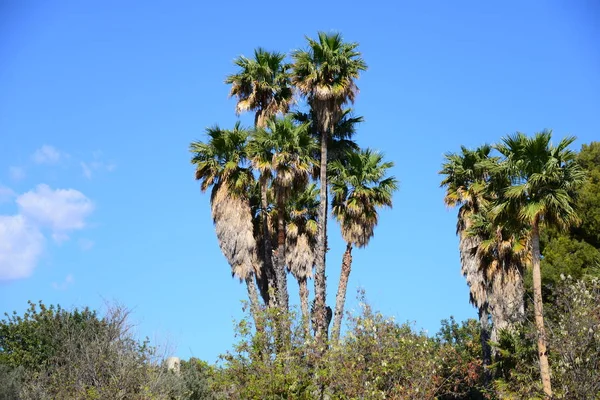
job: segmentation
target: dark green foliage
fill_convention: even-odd
[[[24,367],[13,367],[4,364],[0,364],[0,400],[14,400],[19,398],[19,394],[22,385],[24,372]]]
[[[127,321],[128,311],[120,307],[110,308],[104,317],[99,317],[96,312],[87,308],[68,311],[58,306],[47,307],[42,303],[36,304],[29,302],[30,306],[23,316],[9,314],[0,323],[0,379],[8,384],[1,393],[9,398],[32,399],[161,399],[176,398],[178,385],[172,383],[172,374],[161,367],[154,348],[150,347],[147,341],[140,342],[131,335],[130,326]],[[13,397],[17,391],[19,397]]]
[[[600,280],[592,278],[587,281],[578,281],[564,276],[559,281],[553,293],[553,302],[545,304],[547,319],[549,353],[553,374],[554,397],[560,399],[588,399],[600,397],[600,329]],[[538,377],[535,328],[533,323],[530,319],[514,332],[501,332],[499,343],[497,343],[498,355],[494,366],[497,378],[494,384],[496,395],[500,398],[514,398],[543,399],[543,392]]]
[[[192,358],[187,361],[182,360],[180,369],[183,391],[181,399],[192,400],[213,400],[215,398],[210,387],[213,373],[213,368],[205,362],[196,358]]]
[[[568,232],[562,233],[552,230],[544,234],[542,239],[543,253],[542,266],[544,273],[543,281],[547,288],[552,287],[559,283],[561,274],[570,276],[576,279],[588,277],[600,277],[600,142],[593,142],[588,145],[584,144],[577,158],[578,163],[584,168],[587,176],[585,182],[577,192],[576,202],[577,210],[581,223],[571,228]]]

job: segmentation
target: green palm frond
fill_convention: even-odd
[[[504,191],[493,213],[500,222],[508,220],[516,215],[523,223],[531,225],[537,223],[554,225],[559,228],[565,228],[577,222],[578,218],[574,209],[576,190],[585,180],[585,173],[575,161],[575,153],[567,147],[574,142],[575,137],[568,137],[560,141],[558,145],[554,146],[551,141],[551,130],[545,130],[530,137],[518,132],[503,138],[501,143],[495,147],[499,152],[504,155],[505,159],[502,163],[502,167],[512,183]]]
[[[238,72],[227,77],[224,82],[231,85],[230,96],[237,98],[236,111],[238,115],[243,112],[252,110],[256,112],[255,124],[262,126],[264,120],[279,113],[287,113],[293,101],[293,94],[290,81],[290,65],[284,62],[286,56],[282,53],[268,51],[258,47],[254,52],[254,58],[250,59],[243,56],[238,57],[234,62],[239,68]]]

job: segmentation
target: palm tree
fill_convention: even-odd
[[[529,238],[531,242],[531,256],[533,272],[534,311],[538,339],[538,351],[543,389],[547,397],[552,397],[552,391],[546,343],[543,310],[540,259],[540,229],[551,226],[560,229],[567,229],[578,222],[578,217],[574,207],[574,191],[584,182],[585,174],[575,160],[577,154],[567,148],[576,138],[570,137],[561,140],[555,147],[551,142],[551,131],[546,130],[529,138],[521,132],[508,136],[496,148],[505,158],[503,165],[513,184],[506,188],[503,198],[493,209],[493,215],[499,222],[516,220],[529,230]]]
[[[316,145],[309,131],[307,124],[296,125],[290,115],[280,119],[274,118],[268,119],[266,129],[258,129],[254,134],[249,146],[252,153],[264,153],[271,154],[270,168],[275,172],[272,184],[275,195],[278,224],[277,225],[277,244],[275,272],[278,304],[283,311],[288,309],[287,279],[285,270],[286,254],[285,246],[286,242],[285,237],[286,203],[292,190],[303,187],[307,184],[311,170],[315,162],[311,156]]]
[[[439,173],[445,176],[440,185],[446,188],[444,200],[447,206],[452,207],[460,206],[458,213],[456,232],[459,237],[459,249],[461,264],[461,272],[466,278],[470,291],[470,302],[477,308],[481,327],[481,339],[483,355],[483,366],[488,367],[491,363],[491,350],[489,342],[490,335],[489,322],[489,309],[488,296],[489,288],[484,271],[477,256],[477,250],[485,238],[469,233],[469,229],[473,223],[472,217],[480,213],[487,204],[487,200],[485,196],[486,184],[489,173],[489,162],[493,162],[490,157],[491,146],[485,145],[471,151],[462,145],[460,154],[452,153],[446,154],[442,169]],[[488,383],[491,377],[487,368],[485,378]]]
[[[334,314],[334,323],[332,333],[332,339],[335,343],[339,338],[349,276],[351,271],[352,257],[351,253],[354,245],[359,248],[367,246],[374,233],[374,229],[378,222],[378,215],[377,208],[385,206],[392,207],[392,194],[397,188],[397,182],[395,177],[386,177],[388,170],[393,167],[393,162],[383,162],[383,154],[367,149],[346,154],[345,163],[338,159],[332,163],[330,180],[332,195],[332,213],[340,225],[342,236],[347,244],[343,258]]]
[[[298,282],[302,316],[307,338],[310,331],[309,296],[307,280],[312,277],[312,270],[314,266],[316,237],[318,226],[317,218],[319,201],[318,200],[318,188],[312,182],[301,191],[294,191],[289,199],[287,207],[288,222],[286,228],[286,262],[288,269]]]
[[[477,248],[476,256],[487,287],[487,300],[489,312],[493,321],[490,340],[496,344],[499,339],[499,332],[503,330],[513,330],[515,324],[524,321],[524,293],[523,272],[529,261],[529,243],[523,230],[508,224],[501,226],[494,224],[490,217],[488,209],[472,216],[472,223],[467,235],[480,238],[481,242]]]
[[[293,56],[294,62],[292,76],[292,82],[300,92],[307,100],[315,121],[313,128],[320,136],[321,153],[320,158],[320,197],[318,238],[317,242],[318,248],[315,269],[315,317],[317,324],[316,335],[317,341],[324,341],[324,336],[327,312],[325,303],[326,295],[326,277],[325,273],[327,232],[327,151],[328,137],[333,131],[335,124],[342,116],[343,105],[349,102],[354,102],[358,89],[355,82],[361,71],[368,69],[357,49],[358,43],[345,43],[340,34],[319,32],[317,41],[307,37],[308,49],[294,51]]]
[[[256,317],[260,307],[257,290],[252,278],[260,273],[260,269],[256,254],[256,244],[253,234],[252,217],[249,202],[246,194],[253,179],[252,173],[248,166],[246,151],[246,145],[249,133],[237,122],[233,130],[224,130],[216,126],[206,130],[208,137],[207,142],[191,142],[190,151],[194,154],[191,161],[196,167],[195,178],[201,182],[202,193],[211,187],[211,212],[216,231],[218,241],[221,249],[231,267],[232,275],[246,282],[252,313]]]
[[[279,113],[287,113],[293,100],[293,95],[290,83],[289,64],[284,63],[285,54],[267,51],[258,47],[254,52],[254,59],[250,59],[243,56],[238,57],[234,62],[240,69],[237,73],[226,77],[225,84],[231,84],[230,96],[237,96],[236,114],[251,110],[255,111],[255,127],[263,128],[269,118]]]
[[[285,54],[267,51],[261,48],[256,48],[252,59],[241,56],[235,60],[235,64],[240,68],[238,72],[227,77],[224,83],[231,84],[230,96],[237,96],[236,112],[238,114],[250,110],[255,111],[254,128],[264,128],[268,119],[280,113],[286,114],[293,101],[293,95],[290,83],[289,65],[284,62]],[[272,172],[269,167],[270,155],[259,152],[251,156],[260,174],[259,180],[261,205],[260,212],[261,228],[260,257],[263,261],[262,266],[263,283],[265,284],[261,291],[266,304],[270,307],[274,306],[274,299],[269,296],[269,291],[275,289],[276,282],[272,257],[273,250],[268,221],[269,205],[267,194]]]

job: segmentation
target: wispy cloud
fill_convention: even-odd
[[[23,167],[15,166],[10,166],[9,169],[9,175],[11,180],[15,181],[19,181],[23,180],[26,176],[26,173],[24,168]]]
[[[91,179],[94,173],[102,171],[113,172],[116,168],[116,163],[113,161],[107,161],[103,160],[103,153],[100,151],[93,151],[93,160],[88,162],[80,162],[80,167],[81,165],[83,175],[88,179]]]
[[[92,170],[90,166],[88,166],[88,164],[84,162],[81,162],[80,164],[82,168],[83,174],[87,179],[91,179],[92,177]]]
[[[52,282],[52,287],[57,290],[62,290],[60,291],[66,290],[69,286],[73,285],[75,281],[73,276],[72,274],[68,274],[63,282],[60,283]]]
[[[92,240],[83,238],[78,241],[78,242],[80,249],[84,251],[87,251],[92,249],[95,243]]]
[[[64,155],[64,154],[59,151],[54,147],[49,145],[43,145],[42,147],[36,150],[32,156],[33,161],[37,164],[57,164]]]
[[[15,201],[18,207],[18,215],[0,215],[0,280],[9,280],[27,277],[31,275],[43,253],[46,240],[43,232],[47,231],[54,241],[59,244],[69,239],[68,233],[86,227],[86,219],[92,212],[94,208],[92,201],[82,193],[74,189],[53,189],[44,184],[40,184],[33,190],[17,196]]]

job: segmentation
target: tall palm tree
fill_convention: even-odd
[[[315,260],[315,248],[318,225],[318,188],[312,182],[301,191],[294,191],[289,199],[287,212],[288,218],[286,229],[286,262],[288,269],[298,282],[302,316],[306,335],[310,333],[309,294],[307,280],[311,278]]]
[[[333,128],[342,115],[343,105],[349,102],[354,102],[358,89],[355,82],[361,72],[367,69],[366,64],[357,50],[358,44],[344,42],[341,35],[337,33],[328,34],[323,32],[318,32],[318,41],[307,37],[308,49],[293,52],[292,82],[300,92],[307,100],[315,121],[314,129],[320,136],[321,153],[320,158],[320,195],[318,245],[315,273],[315,319],[317,323],[316,335],[317,341],[322,342],[324,337],[327,314],[325,302],[326,298],[326,277],[325,273],[327,232],[327,152],[328,136],[333,132]]]
[[[230,96],[237,98],[236,111],[237,115],[248,110],[255,111],[254,128],[264,128],[268,119],[280,113],[286,114],[293,101],[293,94],[290,82],[290,65],[284,62],[285,54],[267,51],[258,47],[254,52],[254,59],[241,56],[234,61],[239,68],[238,72],[227,77],[224,82],[231,85]],[[259,217],[261,221],[260,257],[262,261],[262,271],[264,286],[261,291],[266,304],[272,308],[275,299],[270,297],[269,292],[275,289],[276,281],[272,257],[273,247],[269,230],[269,205],[267,193],[271,177],[271,171],[269,167],[270,155],[259,152],[251,155],[260,175],[259,180],[261,205]]]
[[[574,197],[576,189],[584,182],[585,173],[576,162],[576,154],[567,148],[576,138],[570,137],[561,140],[555,147],[551,142],[551,131],[545,130],[530,138],[521,133],[507,136],[496,148],[505,158],[503,164],[513,184],[506,188],[503,199],[493,209],[493,215],[499,222],[514,220],[515,216],[529,231],[531,246],[531,254],[533,274],[534,310],[536,326],[538,333],[538,351],[543,389],[547,397],[552,397],[552,392],[544,323],[540,261],[540,229],[550,226],[560,229],[567,229],[578,222],[578,217],[574,207]]]
[[[254,58],[252,59],[242,56],[238,57],[234,62],[240,68],[238,72],[227,77],[224,83],[231,84],[230,96],[237,96],[236,113],[238,114],[250,110],[255,111],[255,127],[263,128],[269,118],[279,113],[286,114],[293,100],[293,95],[290,81],[289,64],[284,63],[285,54],[267,51],[258,47],[254,52]]]
[[[211,212],[220,248],[231,267],[232,275],[246,282],[252,312],[255,318],[260,307],[257,290],[252,278],[261,272],[256,254],[256,243],[253,235],[252,218],[249,202],[246,194],[253,179],[252,173],[248,166],[246,151],[246,145],[249,133],[237,122],[233,130],[224,130],[216,126],[206,130],[209,139],[205,142],[198,141],[190,143],[190,151],[194,154],[191,161],[196,167],[195,178],[201,182],[202,193],[211,187]]]
[[[316,145],[309,131],[308,124],[296,125],[290,115],[281,119],[273,118],[268,120],[265,128],[256,130],[249,146],[251,153],[266,152],[272,154],[270,166],[274,174],[272,184],[276,199],[277,221],[277,244],[275,272],[277,288],[276,292],[279,306],[284,310],[288,309],[287,279],[285,269],[286,256],[285,239],[286,202],[292,190],[304,187],[308,182],[311,170],[315,162],[312,157]]]
[[[332,341],[337,342],[339,338],[349,276],[351,271],[352,257],[351,253],[354,245],[359,248],[367,246],[374,233],[374,229],[378,222],[378,214],[377,209],[384,206],[392,207],[392,194],[397,188],[397,180],[393,177],[386,177],[388,170],[395,165],[391,162],[383,162],[383,154],[367,149],[356,152],[347,153],[345,161],[337,160],[332,163],[330,170],[330,180],[332,195],[332,213],[340,225],[342,236],[347,244],[343,257],[334,313],[334,321],[332,333]]]
[[[484,271],[481,267],[477,255],[477,250],[485,238],[469,233],[473,216],[479,214],[487,204],[485,193],[489,170],[490,155],[492,147],[485,145],[471,151],[462,145],[460,154],[454,153],[445,154],[445,160],[439,173],[445,176],[440,185],[446,188],[444,201],[448,207],[459,207],[456,232],[459,237],[459,249],[461,264],[461,271],[465,277],[470,290],[470,302],[477,308],[481,327],[481,339],[483,355],[483,366],[488,367],[491,363],[491,350],[489,342],[490,335],[489,320],[488,285]],[[489,370],[485,369],[485,376],[488,383],[491,378]]]

